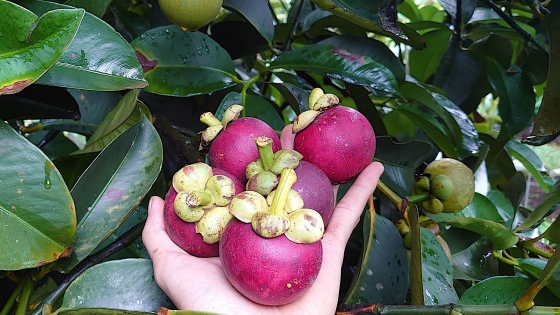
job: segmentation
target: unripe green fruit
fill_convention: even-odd
[[[168,20],[186,30],[191,31],[195,31],[211,22],[216,16],[218,14],[224,0],[159,0],[160,9]]]
[[[452,195],[454,191],[453,183],[449,177],[443,174],[438,174],[431,179],[430,190],[431,194],[442,201],[448,200]]]
[[[434,214],[440,213],[444,211],[444,207],[443,202],[436,198],[431,198],[422,202],[422,207],[428,212]]]
[[[430,180],[428,177],[424,176],[421,176],[414,184],[414,193],[418,194],[421,193],[429,192],[430,190]]]
[[[447,176],[451,181],[453,185],[453,192],[449,199],[441,201],[443,205],[443,212],[450,213],[460,211],[470,204],[474,196],[474,176],[472,171],[463,163],[457,160],[449,158],[444,158],[442,159],[433,161],[428,165],[424,171],[424,174],[430,174],[430,178],[433,179],[438,175],[442,174]]]

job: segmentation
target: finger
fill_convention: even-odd
[[[359,221],[360,217],[369,198],[373,193],[376,187],[378,180],[384,169],[382,164],[378,162],[373,162],[365,168],[354,182],[348,191],[335,208],[333,215],[326,232],[334,236],[343,244],[339,244],[344,246]]]
[[[174,244],[166,233],[163,215],[164,201],[161,197],[154,196],[150,198],[148,209],[148,216],[142,234],[142,240],[152,260],[156,260],[162,254],[170,250],[177,250],[181,249]]]
[[[295,136],[292,132],[292,124],[285,126],[281,132],[280,138],[281,144],[282,149],[293,149],[293,144]]]

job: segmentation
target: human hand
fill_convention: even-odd
[[[168,236],[165,230],[163,216],[164,201],[158,197],[151,197],[148,209],[148,216],[142,238],[153,263],[156,282],[178,308],[226,314],[334,314],[337,306],[342,263],[346,244],[352,231],[357,224],[369,197],[372,195],[383,169],[382,163],[374,162],[365,168],[335,208],[333,215],[322,239],[323,259],[320,272],[311,288],[299,299],[289,304],[278,306],[266,306],[255,303],[241,295],[229,282],[222,270],[219,258],[200,258],[189,255],[175,244]],[[293,136],[287,126],[282,132],[281,140],[283,148],[292,148]]]

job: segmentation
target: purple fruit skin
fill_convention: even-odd
[[[305,161],[300,161],[300,165],[295,170],[297,176],[297,180],[292,187],[292,189],[298,192],[304,201],[304,208],[310,208],[320,213],[326,228],[333,214],[335,203],[335,197],[331,183],[328,177],[317,166]]]
[[[266,239],[256,234],[250,225],[234,219],[228,223],[220,242],[220,258],[225,275],[236,289],[246,297],[254,302],[265,305],[282,305],[295,301],[305,293],[314,282],[320,270],[322,259],[322,246],[320,241],[309,244],[297,244],[290,241],[283,235],[274,238]]]
[[[173,204],[177,194],[176,190],[171,185],[165,198],[164,209],[164,222],[167,234],[174,243],[191,255],[199,257],[216,257],[219,253],[219,243],[209,244],[204,242],[201,234],[196,233],[195,227],[195,223],[185,222],[176,215]],[[242,192],[244,188],[243,184],[236,179],[231,174],[219,169],[213,168],[212,171],[214,175],[223,175],[227,176],[233,180],[235,185],[236,194]]]
[[[255,139],[260,136],[266,136],[273,140],[272,147],[274,152],[280,150],[281,146],[279,138],[275,131],[266,123],[256,118],[250,117],[242,117],[228,124],[226,128],[213,140],[208,151],[209,165],[229,172],[243,183],[247,182],[245,175],[246,168],[249,163],[259,158],[257,146],[255,143]]]
[[[318,166],[327,176],[333,185],[344,183],[352,180],[368,165],[372,162],[375,153],[376,145],[375,133],[370,123],[361,113],[354,109],[340,105],[328,109],[323,112],[308,126],[295,135],[294,149],[302,154],[304,160]]]

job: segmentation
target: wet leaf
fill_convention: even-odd
[[[75,7],[84,9],[88,12],[100,18],[104,15],[108,7],[112,0],[99,0],[95,1],[87,0],[70,0],[63,2],[67,5]]]
[[[0,44],[0,91],[0,95],[16,93],[37,80],[50,68],[54,65],[70,45],[84,17],[85,10],[81,9],[68,9],[49,12],[39,17],[33,13],[9,1],[0,1],[0,11],[4,13],[0,19],[0,33],[2,37]]]
[[[79,224],[72,246],[72,255],[61,262],[61,267],[67,271],[71,269],[79,262],[87,256],[105,239],[115,231],[129,214],[133,211],[149,190],[159,174],[162,164],[162,146],[160,138],[153,126],[147,119],[143,118],[121,134],[108,144],[81,176],[72,189],[71,193],[76,203],[76,211]]]
[[[424,301],[425,305],[439,305],[451,303],[458,303],[459,299],[453,285],[453,269],[450,261],[437,238],[431,231],[425,228],[421,228],[422,268],[422,278],[424,290]]]
[[[510,304],[516,301],[530,286],[533,282],[532,280],[524,277],[516,276],[497,276],[479,282],[475,284],[462,294],[460,301],[461,304],[470,305],[491,305]],[[550,299],[550,292],[537,295],[536,302],[540,303],[536,305],[549,305]]]
[[[66,290],[60,310],[73,310],[97,308],[123,310],[139,312],[149,312],[156,313],[160,306],[173,307],[172,303],[156,283],[153,276],[152,262],[148,259],[123,259],[121,260],[104,262],[88,269],[75,279]]]
[[[486,238],[481,238],[472,244],[466,249],[452,255],[453,275],[454,279],[461,279],[475,281],[479,281],[491,277],[499,275],[498,262],[496,258],[491,255],[491,244],[488,243]]]
[[[147,84],[143,76],[142,70],[131,47],[110,25],[90,13],[86,12],[74,39],[68,48],[52,68],[43,75],[37,82],[42,84],[89,90],[106,91],[116,91],[135,88],[143,88]],[[18,2],[37,14],[41,14],[53,10],[72,7],[47,1],[23,0]]]
[[[223,6],[243,16],[247,21],[251,23],[254,27],[268,43],[271,43],[274,33],[273,21],[271,12],[266,2],[258,0],[223,0]]]
[[[163,95],[184,97],[205,94],[224,89],[236,84],[236,76],[233,62],[228,53],[207,35],[200,32],[187,32],[174,25],[168,25],[152,29],[133,40],[130,44],[136,52],[144,71],[144,75],[149,84],[145,89],[146,91]]]
[[[402,238],[392,222],[380,215],[376,214],[374,209],[365,212],[363,225],[364,241],[361,260],[344,302],[351,305],[381,303],[391,305],[398,305],[403,304],[408,290],[409,270],[407,251],[404,246]]]
[[[523,258],[518,260],[518,266],[525,274],[529,275],[532,279],[536,280],[540,278],[547,264],[547,260],[537,258],[533,258]],[[551,285],[546,287],[551,290],[559,299],[560,297],[560,272],[556,271],[552,281]]]
[[[271,83],[271,85],[279,91],[286,100],[297,115],[299,115],[301,112],[309,109],[308,101],[309,95],[309,91],[304,90],[297,86],[289,83]]]
[[[475,218],[454,218],[441,223],[454,227],[470,230],[488,238],[491,242],[494,250],[506,249],[511,247],[519,241],[519,237],[509,229],[499,223],[483,219]]]
[[[15,132],[9,125],[0,120],[0,155],[2,159],[0,166],[0,182],[3,188],[0,192],[0,221],[2,225],[0,232],[0,242],[4,251],[0,258],[0,270],[17,270],[39,266],[52,262],[67,254],[76,230],[76,214],[73,200],[67,187],[61,175],[51,161],[45,156],[43,152],[23,137]]]
[[[523,231],[532,227],[533,227],[543,219],[555,210],[560,202],[560,181],[556,181],[556,182],[551,189],[545,196],[541,202],[531,213],[523,222],[522,224],[515,229],[515,231]]]
[[[500,215],[495,205],[486,197],[478,193],[475,193],[472,200],[470,204],[466,206],[463,210],[452,213],[427,214],[431,219],[437,222],[443,222],[455,218],[476,218],[483,219],[496,222],[502,224],[504,221]]]
[[[350,83],[360,85],[393,94],[398,94],[397,87],[397,82],[392,72],[382,64],[376,62],[369,57],[356,54],[345,49],[324,44],[313,44],[284,53],[271,63],[269,69],[286,69],[307,71],[315,74],[324,75]]]

